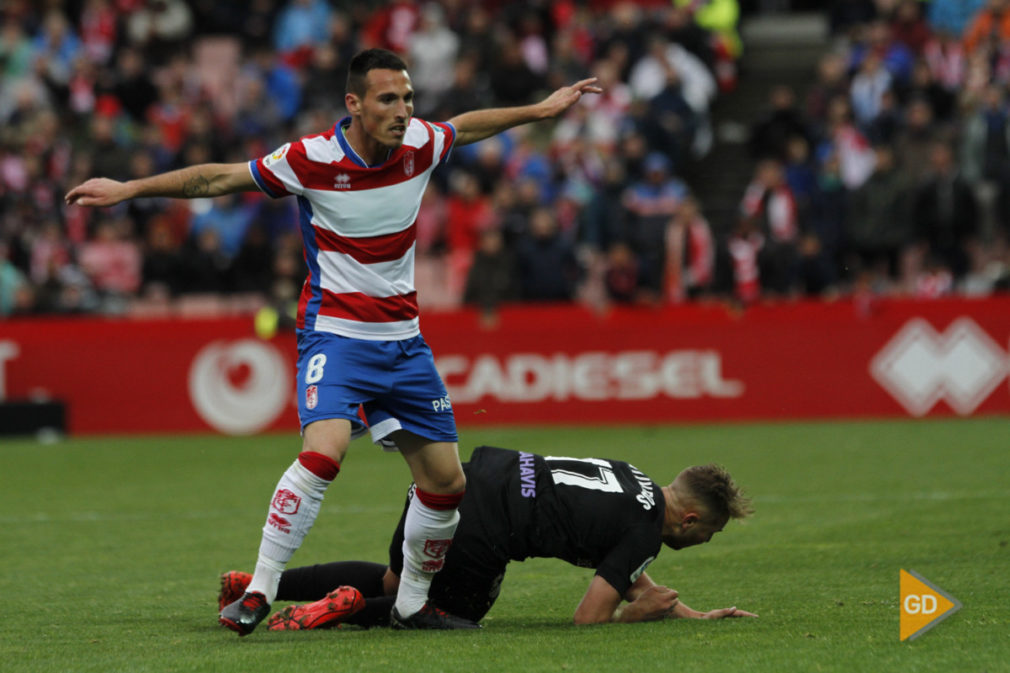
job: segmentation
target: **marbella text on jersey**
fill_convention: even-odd
[[[451,354],[436,358],[436,364],[449,390],[451,398],[457,403],[475,402],[486,396],[502,401],[531,402],[546,400],[563,401],[572,399],[592,401],[652,399],[661,395],[677,399],[741,397],[746,389],[742,381],[724,378],[722,356],[716,350],[677,350],[664,353],[648,350],[613,352],[587,352],[575,355],[559,354],[516,353],[501,357],[485,353],[472,358]]]

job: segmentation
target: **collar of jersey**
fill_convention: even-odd
[[[355,151],[348,142],[345,133],[345,129],[351,124],[351,116],[346,116],[337,123],[334,128],[334,133],[340,146],[347,157],[348,157],[357,165],[364,168],[376,168],[386,163],[392,155],[391,150],[385,159],[377,164],[371,165],[367,164]]]

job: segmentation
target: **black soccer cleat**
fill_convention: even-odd
[[[246,592],[240,599],[229,604],[220,611],[219,623],[236,632],[241,636],[247,635],[253,631],[260,622],[268,616],[270,609],[270,605],[263,594],[256,592],[250,593]]]
[[[392,609],[390,617],[392,628],[398,630],[442,630],[465,629],[480,629],[481,625],[473,621],[452,615],[426,604],[420,610],[406,618],[400,616],[395,606]]]

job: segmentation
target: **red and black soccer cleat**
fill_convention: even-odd
[[[268,630],[302,630],[324,628],[335,626],[361,610],[365,605],[365,599],[357,588],[346,586],[342,586],[327,594],[325,598],[306,604],[289,606],[271,616],[268,622]]]
[[[461,618],[447,613],[426,603],[419,611],[405,618],[400,616],[395,606],[391,612],[391,628],[398,630],[414,630],[418,629],[431,630],[476,629],[481,628],[480,624],[467,619]]]
[[[252,574],[233,570],[221,574],[220,579],[219,606],[219,611],[223,610],[226,606],[241,598],[252,579]]]
[[[251,593],[247,592],[238,600],[231,603],[221,610],[219,620],[221,624],[236,632],[241,636],[249,635],[256,627],[269,613],[270,605],[263,594],[257,592]]]

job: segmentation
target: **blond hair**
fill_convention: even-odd
[[[743,519],[754,512],[750,500],[723,467],[713,464],[694,466],[686,469],[679,475],[677,480],[683,483],[686,496],[693,500],[710,514],[722,518]]]

